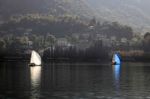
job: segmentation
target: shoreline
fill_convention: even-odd
[[[83,63],[81,62],[97,63],[109,63],[107,62],[111,63],[111,59],[102,59],[104,60],[100,59],[95,59],[97,60],[91,59],[76,59],[62,58],[53,58],[49,59],[42,59],[42,61],[47,62],[77,62],[81,63],[79,62]],[[13,62],[18,61],[30,61],[30,58],[29,57],[23,58],[25,57],[2,57],[4,58],[0,58],[0,62],[4,62],[11,61],[9,62],[13,61],[11,62],[15,61]],[[129,58],[131,59],[126,59],[122,58],[122,60],[121,58],[122,62],[142,62],[149,63],[150,62],[149,59],[143,59],[145,58],[140,59],[142,58],[137,59]]]

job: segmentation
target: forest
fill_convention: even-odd
[[[25,15],[16,15],[12,16],[6,21],[0,24],[0,35],[1,33],[0,42],[0,54],[2,59],[9,58],[18,57],[28,59],[31,50],[36,50],[40,52],[45,59],[73,59],[86,60],[91,59],[95,60],[100,59],[108,59],[111,53],[116,51],[120,51],[121,53],[125,53],[128,51],[135,51],[134,54],[140,53],[143,51],[148,52],[150,48],[149,47],[149,31],[144,36],[138,35],[133,31],[131,27],[124,25],[122,25],[116,22],[103,22],[97,21],[94,17],[90,20],[86,20],[76,16],[67,15],[57,16],[50,15],[30,14]]]

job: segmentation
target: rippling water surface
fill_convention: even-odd
[[[29,67],[27,62],[1,62],[0,65],[0,99],[150,99],[150,64],[146,63],[124,63],[120,66],[118,65],[112,66],[108,64],[88,63],[46,63],[42,65],[44,66]]]

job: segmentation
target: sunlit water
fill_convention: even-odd
[[[39,66],[33,67],[29,67],[27,62],[1,62],[0,65],[0,99],[150,99],[150,64],[138,63],[124,63],[121,65],[116,65],[112,66],[108,64],[104,64],[92,63],[88,64],[88,63],[46,63],[41,67]]]

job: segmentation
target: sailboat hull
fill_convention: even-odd
[[[33,63],[29,63],[31,64],[27,64],[32,67],[36,66],[40,66],[42,65],[37,65]]]
[[[31,63],[27,65],[31,66],[35,66],[37,65],[33,63]]]
[[[114,62],[112,62],[112,65],[120,65],[120,63]]]

